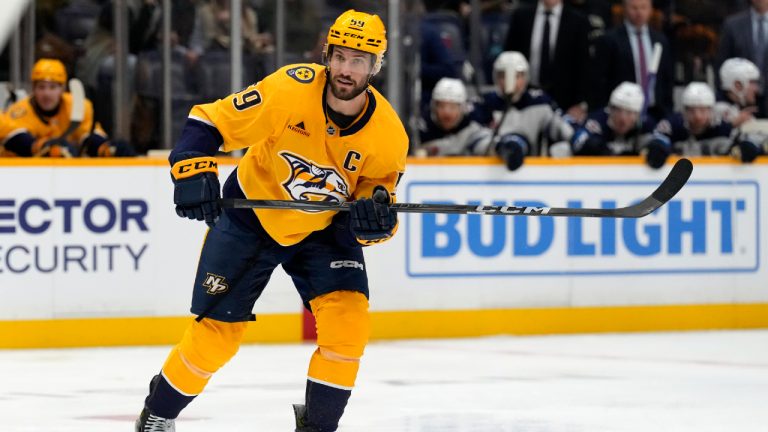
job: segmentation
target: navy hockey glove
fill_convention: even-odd
[[[751,163],[759,156],[764,154],[764,148],[751,140],[747,139],[740,140],[731,148],[731,155],[738,159],[743,163]]]
[[[389,193],[382,186],[378,186],[374,189],[373,198],[364,198],[352,202],[350,206],[350,226],[356,238],[364,242],[377,242],[390,238],[397,224],[397,216],[395,212],[390,210],[388,206],[390,201]]]
[[[136,154],[132,147],[127,141],[119,139],[109,140],[95,134],[93,134],[83,142],[83,150],[85,154],[90,157],[128,157],[135,156]]]
[[[579,142],[580,146],[578,150],[574,154],[586,156],[603,156],[610,155],[610,151],[606,140],[601,137],[590,135]]]
[[[174,183],[174,201],[177,215],[194,220],[204,220],[208,226],[213,226],[221,213],[221,209],[219,201],[220,195],[220,186],[218,178],[217,161],[212,157],[197,157],[182,160],[174,164],[172,168],[172,176]]]
[[[41,139],[36,141],[32,146],[32,155],[39,157],[66,158],[70,158],[77,154],[77,153],[73,146],[66,140],[62,138],[56,138],[52,139],[44,140]]]
[[[527,140],[522,135],[516,134],[507,134],[502,136],[496,147],[497,154],[504,160],[508,170],[513,171],[518,169],[522,165],[529,146]]]
[[[108,141],[104,143],[100,146],[98,151],[100,156],[105,157],[130,157],[137,156],[132,146],[128,142],[124,140],[114,139],[115,140]]]
[[[646,162],[649,166],[655,169],[662,168],[671,152],[668,144],[658,139],[653,139],[644,150]]]

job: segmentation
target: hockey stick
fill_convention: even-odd
[[[69,79],[69,91],[72,97],[72,103],[70,115],[70,126],[56,139],[63,139],[78,128],[84,119],[85,113],[85,91],[82,82],[76,78]]]
[[[680,158],[666,178],[654,192],[640,202],[631,206],[613,209],[510,206],[433,204],[407,203],[390,203],[389,208],[397,212],[407,213],[485,214],[490,215],[519,216],[563,216],[586,217],[639,218],[648,215],[670,200],[673,196],[677,194],[686,183],[692,173],[693,165],[688,159]],[[286,209],[320,211],[349,211],[351,202],[332,202],[310,201],[231,199],[220,199],[221,206],[225,208],[235,208]]]

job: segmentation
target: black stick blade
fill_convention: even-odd
[[[668,201],[679,192],[686,183],[692,174],[693,166],[692,162],[686,158],[682,158],[676,162],[667,178],[662,183],[652,194],[651,196],[663,204]]]
[[[643,217],[651,213],[663,205],[679,192],[689,179],[693,169],[693,166],[690,160],[682,158],[676,162],[671,171],[659,187],[649,196],[639,203],[631,206],[614,210],[616,216],[621,217],[636,218]]]

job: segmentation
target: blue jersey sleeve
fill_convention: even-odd
[[[220,132],[214,126],[193,118],[188,118],[181,135],[169,158],[171,165],[181,160],[193,157],[208,156],[214,156],[223,142],[223,138]]]

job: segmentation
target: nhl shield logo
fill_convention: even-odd
[[[349,196],[349,188],[347,182],[335,169],[318,166],[314,162],[303,159],[297,155],[284,151],[279,153],[286,161],[290,168],[290,177],[282,184],[293,200],[306,201],[345,202]],[[309,212],[318,212],[314,210],[301,210]]]

